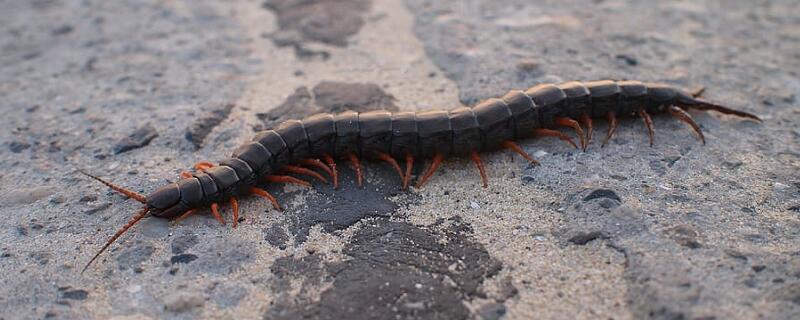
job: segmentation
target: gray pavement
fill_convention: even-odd
[[[424,319],[790,319],[800,317],[800,101],[800,5],[795,1],[495,1],[371,0],[171,1],[35,1],[4,1],[0,15],[0,122],[5,129],[0,132],[0,319],[164,318],[177,319],[419,318]],[[340,190],[318,184],[313,190],[292,186],[268,186],[287,209],[278,213],[265,200],[249,197],[240,201],[243,218],[237,229],[220,225],[205,212],[175,225],[160,219],[146,219],[118,241],[82,276],[79,269],[140,206],[76,173],[81,168],[145,194],[172,180],[198,160],[219,160],[258,131],[285,120],[322,112],[383,109],[398,111],[449,109],[541,83],[606,78],[657,81],[688,89],[707,87],[705,98],[762,116],[763,124],[702,112],[692,112],[709,141],[703,146],[683,124],[665,115],[656,116],[656,145],[650,148],[641,119],[623,119],[616,137],[603,149],[596,140],[585,153],[552,138],[522,142],[522,147],[542,162],[536,168],[508,152],[485,155],[491,185],[484,189],[472,163],[463,159],[449,160],[424,189],[402,192],[396,175],[385,163],[366,164],[366,186],[359,190],[345,164]],[[597,124],[596,138],[607,130],[602,121]]]

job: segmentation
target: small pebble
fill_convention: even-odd
[[[540,158],[549,155],[549,153],[543,150],[538,150],[532,155],[536,158]]]
[[[470,201],[470,207],[473,209],[479,209],[481,208],[479,204],[473,201]]]
[[[789,188],[790,186],[779,182],[775,182],[774,185],[774,189],[779,190],[785,190]]]

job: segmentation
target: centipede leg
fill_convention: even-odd
[[[236,228],[238,224],[239,214],[239,208],[237,199],[233,197],[230,198],[230,203],[232,210],[233,215],[232,228]]]
[[[176,225],[183,220],[197,212],[197,209],[192,209],[187,211],[178,217],[174,219],[172,224],[175,225]]]
[[[470,155],[471,158],[475,164],[478,169],[483,183],[483,187],[486,188],[488,187],[488,180],[487,175],[486,175],[484,166],[478,153],[474,151],[472,151]]]
[[[183,171],[182,173],[181,171],[180,177],[186,179],[184,178],[189,178],[193,176],[192,173],[191,173],[187,171]]]
[[[703,134],[699,126],[693,119],[689,113],[679,107],[675,106],[670,106],[668,109],[671,115],[675,117],[688,124],[694,131],[698,136],[702,143],[705,144],[705,139]]]
[[[299,161],[301,162],[299,163],[306,165],[316,167],[323,170],[324,171],[332,178],[333,178],[333,172],[331,168],[327,165],[318,159],[304,159]]]
[[[334,158],[329,155],[325,154],[324,159],[325,161],[331,169],[333,184],[333,188],[336,189],[338,188],[338,173],[336,165]]]
[[[534,158],[520,147],[519,145],[512,141],[508,140],[503,142],[503,146],[508,149],[510,149],[514,151],[520,155],[534,165],[539,165],[540,163]]]
[[[211,210],[212,214],[216,220],[220,222],[223,226],[224,225],[226,224],[219,211],[219,205],[216,203],[212,203],[211,206]]]
[[[579,138],[580,143],[582,148],[585,152],[586,146],[586,142],[584,133],[579,123],[573,119],[561,117],[557,117],[553,119],[555,124],[560,126],[569,127],[573,129],[576,133]]]
[[[535,135],[540,136],[556,137],[568,143],[572,146],[577,149],[578,147],[575,143],[570,137],[559,131],[549,129],[539,128],[538,129],[534,129],[534,131]]]
[[[391,165],[401,178],[401,181],[405,180],[405,177],[402,170],[399,165],[397,161],[388,154],[384,153],[380,152],[382,153],[378,153],[378,158],[381,160],[385,161]]]
[[[252,193],[259,196],[264,198],[271,202],[274,208],[278,211],[282,211],[282,209],[279,203],[275,197],[265,190],[259,188],[253,187],[250,188],[251,193]]]
[[[313,186],[307,181],[293,177],[289,176],[277,175],[269,175],[265,177],[264,176],[264,180],[268,182],[279,183],[288,183],[295,184],[307,187]]]
[[[608,112],[607,115],[607,120],[609,123],[609,128],[607,132],[607,134],[602,144],[601,143],[601,148],[604,147],[613,136],[617,128],[618,124],[617,118],[614,112]]]
[[[328,180],[318,173],[306,168],[304,168],[292,165],[287,165],[282,168],[283,172],[284,171],[297,174],[306,175],[314,178],[319,180],[324,183],[328,184]]]
[[[416,185],[416,188],[419,189],[426,183],[438,168],[443,161],[444,157],[441,153],[436,153],[433,159],[431,164]]]
[[[195,163],[194,166],[193,166],[195,170],[200,171],[211,168],[215,166],[214,164],[208,161],[202,161]]]
[[[357,156],[357,155],[351,152],[347,155],[356,172],[357,179],[357,183],[358,187],[362,187],[363,183],[363,175],[361,166],[360,161]]]
[[[587,127],[587,131],[586,138],[587,139],[586,144],[588,145],[591,143],[593,135],[593,122],[591,118],[588,114],[587,112],[583,112],[580,118],[582,123]],[[584,148],[584,152],[585,150],[587,148]]]
[[[405,157],[405,168],[406,168],[404,177],[403,178],[403,189],[406,190],[408,186],[410,179],[411,174],[414,160],[412,155],[408,152]]]
[[[638,114],[643,120],[647,128],[649,137],[650,145],[650,147],[653,147],[654,141],[654,127],[652,119],[648,113],[643,109],[638,110]]]

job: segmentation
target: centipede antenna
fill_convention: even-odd
[[[114,184],[101,178],[91,174],[79,168],[77,171],[104,184],[113,190],[128,197],[138,201],[142,203],[146,203],[146,197],[143,195]]]
[[[149,207],[145,207],[140,211],[128,222],[111,237],[106,243],[93,257],[85,266],[80,273],[83,274],[94,261],[114,242],[120,237],[128,230],[146,216],[149,211]]]

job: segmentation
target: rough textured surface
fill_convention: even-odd
[[[800,90],[800,24],[797,1],[522,1],[345,0],[327,1],[147,1],[125,2],[50,0],[6,3],[0,15],[0,104],[4,105],[0,138],[0,240],[0,318],[341,318],[352,312],[363,318],[584,319],[787,319],[800,317],[800,138],[797,94]],[[143,193],[173,180],[196,161],[221,159],[259,130],[285,119],[346,109],[424,110],[450,108],[542,82],[620,78],[660,81],[687,88],[707,87],[706,98],[761,115],[763,124],[694,111],[709,143],[699,144],[685,125],[665,116],[656,116],[656,146],[650,149],[641,120],[623,120],[615,139],[602,150],[596,140],[584,154],[550,138],[521,143],[543,165],[534,167],[509,154],[485,155],[491,185],[484,190],[472,164],[466,160],[448,161],[423,190],[400,191],[396,174],[384,163],[367,164],[365,189],[356,188],[349,165],[341,163],[343,183],[339,189],[269,185],[287,210],[279,213],[258,197],[240,200],[243,219],[238,228],[223,227],[205,213],[193,216],[175,226],[160,219],[145,219],[80,276],[79,269],[139,206],[73,171],[82,168]],[[596,138],[607,126],[598,121]]]
[[[394,97],[388,94],[375,84],[371,83],[347,83],[328,81],[323,81],[310,90],[305,87],[299,87],[278,106],[266,112],[256,114],[257,117],[263,121],[263,125],[259,126],[255,129],[271,128],[286,120],[295,119],[302,119],[313,114],[324,113],[335,113],[350,110],[361,112],[375,110],[399,111],[394,104]]]

